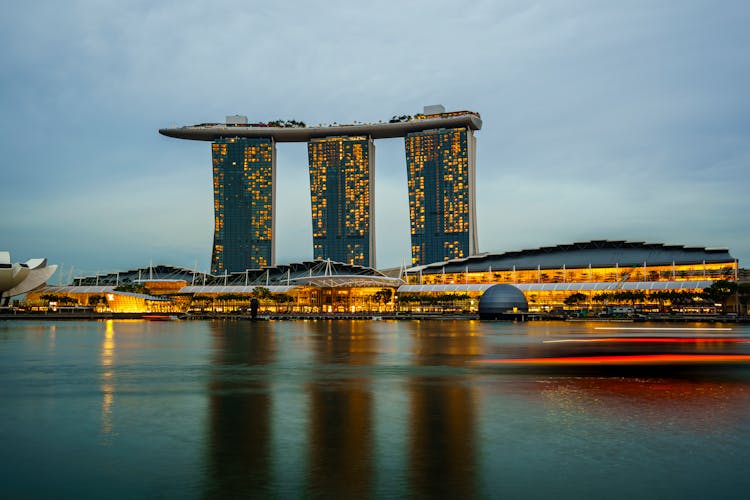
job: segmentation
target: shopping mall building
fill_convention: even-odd
[[[606,302],[597,298],[606,298],[615,303],[618,294],[627,293],[643,305],[663,304],[667,292],[683,293],[687,296],[698,294],[717,280],[737,281],[739,272],[737,260],[731,256],[728,250],[637,242],[600,240],[500,253],[489,253],[409,268],[405,273],[405,284],[399,287],[399,294],[430,294],[463,293],[478,297],[493,284],[511,284],[520,289],[528,299],[530,311],[547,311],[566,306],[565,299],[575,294],[582,294],[589,306]]]
[[[246,310],[253,296],[261,298],[261,310],[269,312],[335,313],[476,311],[479,298],[492,284],[511,284],[525,293],[531,313],[569,308],[566,299],[577,293],[587,308],[600,308],[626,295],[633,305],[666,307],[677,297],[694,297],[718,280],[737,281],[738,263],[727,250],[625,241],[590,241],[586,242],[499,253],[489,253],[383,273],[368,267],[320,260],[289,264],[217,276],[172,266],[154,266],[114,273],[76,278],[71,286],[47,287],[28,296],[27,303],[41,307],[51,296],[66,296],[100,311],[125,312],[229,312]]]

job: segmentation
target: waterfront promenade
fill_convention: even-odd
[[[275,313],[259,312],[258,320],[290,321],[319,320],[479,320],[478,313],[451,312],[447,313],[379,312],[345,313],[301,313],[293,312]],[[750,323],[750,317],[733,314],[710,314],[706,315],[690,314],[651,314],[634,317],[622,316],[603,316],[579,317],[575,315],[528,313],[507,321],[545,321],[626,322],[683,322],[734,323]],[[143,319],[150,313],[76,312],[50,312],[4,311],[0,313],[0,320],[48,320],[52,321],[126,319]],[[235,313],[204,312],[202,313],[165,313],[163,314],[181,320],[219,320],[248,321],[252,320],[250,313]]]

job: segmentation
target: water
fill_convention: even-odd
[[[575,498],[747,498],[750,485],[750,375],[747,368],[631,373],[507,370],[475,363],[480,359],[549,353],[548,339],[590,337],[601,324],[359,321],[343,322],[0,322],[0,469],[3,498]],[[700,349],[749,353],[747,344],[707,344]],[[750,337],[749,326],[727,325],[732,333]]]

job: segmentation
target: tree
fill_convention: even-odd
[[[738,295],[739,303],[743,306],[745,310],[745,314],[747,314],[748,305],[750,302],[750,283],[742,283],[738,285]]]
[[[391,300],[392,296],[392,290],[385,288],[374,293],[372,297],[377,303],[381,303],[386,304]]]
[[[573,294],[569,296],[564,299],[564,304],[568,306],[575,306],[581,303],[586,302],[587,298],[585,294],[579,292]]]
[[[274,302],[277,306],[289,303],[294,302],[294,297],[288,294],[284,293],[270,294],[268,299]]]
[[[68,296],[51,294],[45,294],[40,297],[43,301],[50,302],[56,302],[60,305],[67,304],[74,305],[78,305],[78,300]]]
[[[106,303],[105,297],[101,295],[92,295],[88,297],[88,305],[94,307],[101,303]]]
[[[730,296],[734,295],[737,290],[737,283],[724,280],[720,280],[715,282],[710,286],[704,289],[703,296],[707,299],[720,304],[724,308],[727,300]]]

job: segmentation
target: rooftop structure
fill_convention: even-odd
[[[301,285],[322,286],[342,286],[349,282],[348,286],[357,286],[368,282],[372,286],[397,286],[403,282],[399,279],[387,277],[373,268],[325,260],[327,261],[306,261],[218,275],[214,275],[176,266],[159,265],[105,274],[74,278],[72,287],[115,287],[119,286],[170,282],[181,283],[188,289],[179,288],[180,293],[196,293],[191,287],[229,287],[236,292],[238,287],[292,287]],[[333,279],[336,285],[325,285]]]
[[[658,266],[662,267],[676,265],[684,266],[689,265],[702,267],[704,264],[712,269],[718,266],[736,268],[736,259],[730,255],[728,249],[696,247],[639,242],[602,240],[594,240],[586,242],[582,242],[499,253],[488,253],[442,262],[437,262],[407,269],[407,273],[439,274],[459,272],[472,272],[522,270],[537,270],[605,268],[619,268],[624,274],[628,268],[634,268]]]
[[[272,138],[277,142],[305,142],[315,139],[336,136],[369,136],[374,139],[405,137],[409,133],[441,128],[456,128],[465,127],[475,131],[481,129],[482,123],[479,114],[471,111],[458,111],[434,115],[422,114],[413,117],[405,116],[392,119],[401,121],[370,123],[336,124],[306,127],[298,122],[279,122],[241,123],[245,117],[235,115],[229,118],[230,123],[207,123],[180,127],[159,129],[159,133],[169,137],[192,140],[212,141],[226,137]]]

